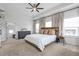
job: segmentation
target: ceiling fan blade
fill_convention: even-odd
[[[35,10],[30,11],[33,12]]]
[[[43,8],[36,8],[39,9],[45,9]]]
[[[38,7],[40,3],[39,3],[35,6]]]
[[[31,9],[33,8],[26,7],[26,9]]]
[[[32,7],[33,7],[31,3],[27,3]]]
[[[38,12],[39,12],[37,9],[35,10]]]

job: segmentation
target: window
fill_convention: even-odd
[[[45,27],[52,27],[52,21],[46,21],[45,23]]]
[[[36,33],[39,33],[39,23],[36,23]]]
[[[67,36],[79,36],[79,17],[74,17],[72,18],[64,19],[64,29],[63,27],[64,31],[64,35]]]
[[[64,19],[63,30],[63,34],[66,36],[79,36],[79,14],[78,13],[79,9],[77,8],[72,10],[64,12]]]
[[[10,35],[11,34],[14,32],[11,28],[9,31]]]
[[[46,17],[45,20],[45,27],[52,27],[52,17],[50,16],[51,17]]]

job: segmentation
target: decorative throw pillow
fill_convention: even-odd
[[[49,31],[49,35],[55,35],[55,29],[50,29]]]
[[[47,28],[44,32],[44,34],[48,34],[48,30]]]

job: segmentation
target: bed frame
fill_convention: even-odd
[[[54,42],[59,42],[59,27],[42,27],[40,33],[43,29],[43,31],[47,31],[50,32],[54,30],[55,33],[54,33],[57,37],[56,36],[56,41]],[[41,33],[43,34],[47,34],[45,33]],[[49,33],[46,33],[48,34],[49,36]],[[48,43],[47,47],[49,45]],[[51,43],[52,43],[52,42],[51,41]]]
[[[43,31],[48,30],[49,32],[54,29],[55,30],[55,34],[58,38],[59,34],[59,27],[42,27],[41,30],[45,30]],[[24,41],[28,43],[29,43],[33,46],[37,48],[37,51],[38,49],[41,53],[41,50],[34,44],[26,40]],[[49,43],[49,44],[44,47],[46,47],[51,44],[54,42]],[[56,38],[56,40],[57,40],[57,39]]]

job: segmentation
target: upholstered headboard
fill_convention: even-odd
[[[42,27],[40,32],[42,33],[40,34],[46,34],[51,35],[55,35],[59,36],[59,27]]]

